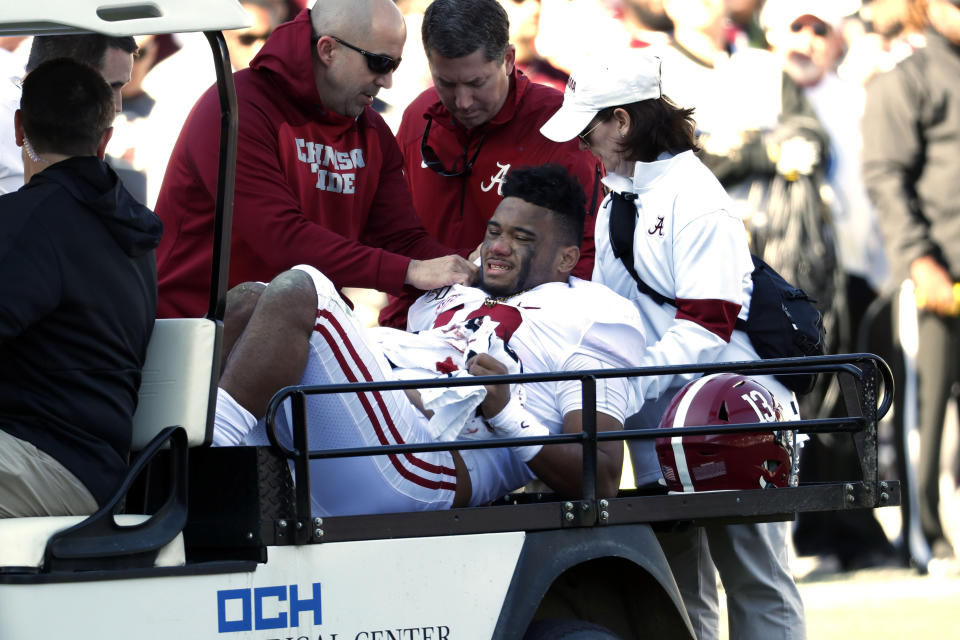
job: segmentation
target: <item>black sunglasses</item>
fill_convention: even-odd
[[[371,72],[381,75],[393,72],[399,67],[401,61],[400,57],[394,58],[385,54],[373,53],[355,46],[335,36],[330,35],[331,38],[340,44],[349,48],[363,55]],[[320,37],[314,37],[314,44],[319,41]]]
[[[826,37],[828,29],[827,25],[822,22],[815,22],[809,24],[816,36],[821,37]],[[790,28],[792,32],[799,33],[804,27],[809,25],[806,23],[798,22],[791,24]]]
[[[421,156],[424,165],[443,177],[456,177],[469,174],[478,156],[485,138],[486,132],[482,134],[473,155],[467,160],[470,145],[468,143],[460,157],[455,161],[452,169],[447,169],[435,152],[427,143],[429,133],[432,123],[432,118],[427,118],[427,122],[421,142],[420,148]],[[460,162],[464,163],[462,168],[457,168]]]

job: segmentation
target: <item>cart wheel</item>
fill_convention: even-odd
[[[524,636],[524,640],[620,640],[620,637],[600,625],[580,620],[540,620],[532,623]]]

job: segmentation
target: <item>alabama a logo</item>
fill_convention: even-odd
[[[648,230],[648,235],[656,235],[663,236],[664,217],[658,215],[656,224]]]
[[[485,192],[489,192],[496,184],[497,188],[497,194],[502,197],[502,186],[506,178],[508,172],[511,166],[510,164],[503,164],[497,161],[498,172],[490,178],[489,184],[484,185],[481,181],[481,189]]]

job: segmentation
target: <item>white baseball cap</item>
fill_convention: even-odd
[[[857,12],[863,3],[859,0],[766,0],[760,15],[760,22],[764,30],[787,29],[799,18],[806,15],[812,16],[820,20],[836,30],[842,26],[843,19]]]
[[[627,53],[602,59],[595,57],[589,58],[575,69],[568,81],[562,106],[541,128],[541,133],[547,138],[556,142],[564,142],[572,139],[582,132],[598,112],[608,107],[621,106],[649,99],[661,98],[660,59],[652,54],[631,50]]]

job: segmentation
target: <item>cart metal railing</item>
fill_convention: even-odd
[[[796,512],[874,507],[899,504],[899,483],[879,480],[877,460],[877,424],[893,404],[893,377],[887,364],[874,354],[852,354],[697,365],[490,376],[454,379],[448,378],[287,387],[277,392],[270,402],[266,417],[267,433],[274,450],[292,462],[296,481],[296,543],[387,537],[601,525],[617,523],[716,519],[735,520],[790,519]],[[660,438],[665,432],[655,426],[598,433],[595,416],[597,379],[694,373],[736,372],[747,375],[799,375],[813,373],[838,376],[847,410],[847,417],[791,421],[789,429],[798,433],[850,433],[856,443],[860,465],[849,481],[773,489],[654,495],[629,490],[614,498],[597,496],[597,443]],[[347,457],[562,443],[579,443],[583,449],[582,495],[574,500],[540,496],[513,499],[514,504],[413,514],[385,514],[365,516],[310,517],[310,460]],[[582,384],[583,422],[581,433],[485,440],[472,440],[309,450],[306,399],[310,395],[501,384],[523,384],[578,379]],[[670,436],[771,431],[771,423],[674,427]],[[278,410],[289,399],[293,447],[285,446],[277,436]]]

